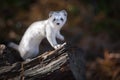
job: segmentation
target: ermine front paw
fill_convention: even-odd
[[[59,44],[58,44],[54,46],[54,49],[59,49],[57,48],[63,47]]]
[[[25,62],[27,63],[31,61],[31,59],[26,59]]]
[[[57,49],[62,47],[66,45],[66,42],[62,44],[58,44],[54,46],[54,49]]]

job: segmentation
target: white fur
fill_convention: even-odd
[[[56,49],[62,46],[59,44],[57,44],[56,38],[61,39],[59,40],[64,40],[64,37],[60,34],[60,30],[65,23],[67,19],[67,12],[64,10],[60,11],[54,11],[53,13],[53,11],[49,13],[49,18],[47,20],[34,22],[34,23],[30,25],[30,26],[26,31],[23,36],[21,42],[20,40],[20,44],[18,46],[15,44],[12,43],[8,46],[15,48],[19,51],[21,56],[24,60],[29,59],[30,59],[37,56],[39,52],[39,45],[44,38],[48,38],[47,39],[53,48]],[[62,21],[61,19],[62,17]],[[58,24],[59,22],[59,26]]]

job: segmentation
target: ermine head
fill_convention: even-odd
[[[62,11],[51,11],[49,14],[50,21],[54,24],[53,25],[60,27],[62,27],[65,23],[67,19],[67,12],[64,10],[60,10]]]

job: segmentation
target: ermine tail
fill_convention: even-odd
[[[10,47],[18,51],[18,45],[12,42],[11,42],[7,45]]]

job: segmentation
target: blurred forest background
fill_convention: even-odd
[[[120,0],[1,0],[0,5],[0,43],[2,43],[6,41],[13,41],[19,43],[20,40],[25,31],[29,26],[29,25],[35,21],[47,19],[50,11],[63,10],[63,9],[67,10],[68,14],[68,18],[67,22],[63,28],[62,29],[62,34],[65,36],[66,42],[70,40],[75,36],[81,32],[83,33],[83,35],[77,46],[78,46],[85,50],[87,56],[86,57],[87,61],[86,65],[87,69],[86,77],[87,75],[87,80],[120,80],[120,29]]]

